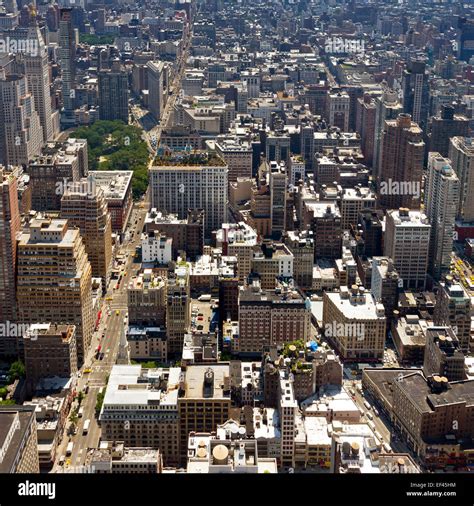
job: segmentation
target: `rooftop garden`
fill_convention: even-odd
[[[156,158],[154,162],[154,166],[225,166],[225,162],[220,157],[215,154],[204,151],[196,151],[188,153],[176,153],[168,155],[163,155]]]

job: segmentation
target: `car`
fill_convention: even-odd
[[[119,316],[120,315],[120,311],[118,310],[116,310],[116,316]]]
[[[63,466],[65,462],[65,460],[66,460],[64,455],[62,455],[59,460],[58,465]]]
[[[92,372],[93,371],[89,368],[85,368],[87,369],[84,369],[84,374],[87,374]]]
[[[196,319],[199,321],[203,321],[203,317],[201,316],[200,316]]]

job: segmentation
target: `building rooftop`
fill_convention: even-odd
[[[340,292],[325,292],[325,296],[330,300],[347,319],[354,320],[364,320],[368,319],[381,320],[385,320],[384,306],[376,301],[372,295],[363,288],[359,288],[355,294],[355,288],[351,288],[351,292],[345,287],[341,287]]]
[[[0,406],[0,473],[9,473],[13,471],[20,447],[27,431],[35,417],[34,407],[12,406]]]
[[[109,381],[104,399],[103,408],[112,409],[120,409],[124,405],[147,406],[177,406],[178,392],[180,372],[180,368],[172,368],[142,369],[142,365],[114,365],[110,374]]]
[[[230,399],[230,370],[228,364],[222,364],[202,365],[194,364],[188,366],[185,372],[185,389],[184,398],[189,399],[201,399],[205,398],[220,399]]]
[[[163,156],[155,159],[153,168],[161,170],[164,169],[175,169],[176,167],[180,167],[180,169],[190,167],[194,168],[205,167],[225,167],[226,165],[223,159],[216,154],[211,152],[195,150],[188,154],[180,152],[176,152],[169,156]]]
[[[133,175],[133,171],[89,171],[89,176],[94,178],[96,184],[102,189],[107,200],[116,199],[124,200],[131,183]]]

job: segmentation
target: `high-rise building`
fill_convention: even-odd
[[[301,143],[300,147],[301,155],[305,163],[306,170],[310,173],[313,169],[314,159],[314,128],[311,124],[301,125]],[[303,174],[303,180],[304,178],[304,172]],[[295,184],[295,182],[292,183]]]
[[[474,429],[472,421],[474,386],[474,380],[469,380],[450,383],[446,377],[434,376],[426,379],[420,371],[408,372],[399,377],[397,381],[392,381],[392,409],[391,418],[396,429],[408,446],[418,455],[425,456],[428,448],[436,442],[445,443],[447,434],[453,435],[452,443],[456,444],[457,438],[466,440],[473,437]]]
[[[95,180],[90,177],[68,187],[61,200],[61,218],[68,220],[68,226],[79,228],[81,233],[92,270],[92,276],[102,278],[104,289],[109,282],[112,265],[112,237],[111,220],[103,190],[95,184]]]
[[[154,275],[152,269],[145,269],[144,272],[133,278],[129,283],[127,288],[129,323],[135,325],[141,325],[153,327],[164,327],[166,322],[167,290],[167,280],[161,276]]]
[[[472,56],[474,56],[474,19],[459,18],[458,23],[460,29],[459,40],[458,47],[459,45],[459,59],[464,61],[469,62]]]
[[[74,124],[75,94],[76,82],[75,84],[76,72],[76,46],[72,15],[72,8],[61,8],[59,18],[59,56],[61,67],[61,79],[62,89],[63,111],[61,121],[65,124]]]
[[[429,327],[426,331],[426,343],[424,356],[423,371],[426,377],[436,375],[445,377],[450,381],[461,381],[466,379],[465,368],[465,358],[460,348],[458,340],[451,327]]]
[[[387,212],[386,223],[386,229],[384,241],[384,255],[391,258],[405,288],[409,288],[424,289],[426,284],[426,276],[428,268],[430,233],[431,227],[425,214],[404,208],[398,210],[392,210]]]
[[[361,210],[359,214],[357,222],[357,231],[360,235],[359,241],[361,241],[360,252],[361,256],[372,257],[382,255],[382,251],[383,233],[380,213],[372,209]]]
[[[304,230],[299,232],[291,231],[285,233],[284,242],[290,252],[293,256],[293,274],[294,280],[299,287],[306,289],[311,288],[313,275],[314,251],[314,244],[313,235],[311,231]]]
[[[111,218],[112,231],[123,237],[131,214],[133,205],[132,186],[132,181],[133,171],[100,171],[92,171],[88,174],[93,177],[96,185],[103,190]]]
[[[398,100],[398,96],[396,92],[386,88],[381,96],[375,98],[375,106],[376,110],[375,115],[374,138],[373,147],[374,145],[373,160],[374,173],[378,178],[380,177],[381,163],[381,157],[382,135],[386,119],[387,120],[392,120],[397,118],[399,114],[403,112],[403,107]]]
[[[168,277],[167,289],[166,316],[166,325],[168,337],[168,350],[170,354],[180,353],[182,351],[184,336],[188,331],[190,326],[190,282],[188,269],[185,267],[178,267],[173,274]]]
[[[38,381],[44,378],[56,376],[64,378],[69,378],[77,372],[77,356],[76,329],[74,325],[45,323],[47,324],[32,324],[26,334],[22,336],[23,340],[23,349],[25,368],[27,381],[32,383],[33,389]]]
[[[341,215],[341,224],[342,230],[349,230],[357,225],[359,213],[363,210],[370,209],[374,209],[376,206],[376,195],[367,187],[357,186],[354,188],[346,188],[344,189],[339,203]]]
[[[18,202],[17,183],[17,179],[12,173],[8,173],[0,167],[0,322],[11,321],[15,321],[16,315],[16,271],[17,255],[16,240],[21,226]],[[14,342],[4,337],[0,338],[0,354],[13,354],[16,346]]]
[[[0,70],[0,163],[4,165],[16,165],[27,164],[29,160],[40,153],[43,142],[43,134],[38,113],[35,108],[33,96],[29,89],[27,78],[23,75],[11,74],[6,76],[4,70]]]
[[[179,219],[176,214],[170,214],[159,212],[154,208],[147,214],[144,225],[144,232],[148,234],[158,232],[172,241],[172,254],[174,259],[181,254],[186,253],[186,257],[193,261],[199,256],[203,254],[204,240],[204,211],[199,209],[189,210],[185,219]]]
[[[86,249],[78,229],[69,229],[67,220],[56,220],[36,218],[30,222],[29,228],[20,235],[18,245],[17,291],[18,311],[20,321],[27,323],[50,322],[76,325],[77,357],[81,366],[90,345],[94,324],[91,283],[91,267],[87,257]]]
[[[150,113],[152,114],[156,121],[160,121],[164,106],[163,87],[163,81],[164,63],[159,61],[149,61],[146,66],[149,96],[148,100]]]
[[[459,179],[450,164],[450,160],[445,158],[438,153],[430,152],[428,156],[428,176],[425,191],[425,211],[431,226],[429,268],[434,277],[438,278],[450,269],[452,246],[453,248],[454,225],[460,193]]]
[[[349,131],[350,103],[350,98],[346,91],[335,91],[328,94],[327,107],[327,116],[330,126],[334,126],[340,128],[344,132]]]
[[[102,431],[102,439],[106,441],[123,441],[127,446],[136,447],[147,447],[158,448],[163,456],[163,463],[167,466],[176,465],[179,453],[179,435],[180,421],[178,409],[178,387],[180,383],[180,368],[158,369],[146,369],[138,365],[114,365],[111,372],[101,412],[99,417]]]
[[[300,291],[281,284],[276,290],[261,290],[259,283],[255,281],[250,288],[241,288],[239,298],[239,321],[240,335],[236,350],[239,354],[260,355],[264,348],[274,344],[279,345],[299,339],[306,342],[309,338],[311,313],[309,304]]]
[[[325,336],[338,352],[342,361],[379,361],[383,359],[386,333],[386,320],[384,306],[375,300],[371,294],[366,292],[364,288],[353,285],[349,291],[347,287],[342,287],[340,292],[324,292],[323,307],[323,326]]]
[[[445,282],[441,282],[437,293],[435,310],[434,315],[434,323],[437,325],[451,326],[459,342],[461,350],[465,353],[469,353],[471,345],[471,300],[462,285],[453,282],[452,276],[447,276]]]
[[[0,473],[40,473],[39,460],[37,430],[35,411],[34,407],[30,406],[24,406],[8,405],[6,406],[0,406],[0,427],[2,427],[2,440],[1,438],[2,457],[0,460]]]
[[[270,174],[269,172],[271,207],[271,228],[272,234],[280,234],[285,231],[286,219],[287,175],[285,167],[274,162],[270,162]]]
[[[252,163],[253,153],[250,143],[232,138],[223,138],[218,138],[215,143],[216,152],[225,162],[228,166],[228,182],[234,182],[241,177],[252,177]]]
[[[426,62],[418,59],[413,59],[408,62],[407,68],[403,71],[402,80],[403,104],[403,111],[411,116],[414,122],[421,126],[421,128],[425,128],[427,123],[429,100],[428,73],[426,69]]]
[[[265,242],[260,249],[256,247],[251,265],[252,273],[256,274],[260,280],[261,287],[264,289],[274,289],[278,284],[279,280],[285,279],[287,281],[293,277],[293,256],[286,245],[278,242]]]
[[[251,271],[251,266],[253,257],[254,249],[257,244],[257,234],[255,230],[247,224],[242,221],[237,224],[222,223],[222,227],[217,233],[216,238],[218,247],[222,247],[222,254],[237,257],[237,274],[240,282],[243,283],[247,278]]]
[[[204,209],[205,235],[209,237],[212,231],[220,228],[221,224],[227,221],[228,207],[227,203],[228,173],[227,166],[220,157],[207,155],[207,153],[193,153],[181,161],[159,160],[150,170],[151,201],[152,207],[171,213],[176,213],[180,219],[186,218],[189,209]]]
[[[421,186],[423,170],[423,160],[425,145],[422,138],[422,131],[418,125],[412,121],[409,114],[400,114],[396,120],[386,120],[381,141],[381,166],[378,181],[378,190],[380,201],[380,206],[385,209],[397,209],[401,207],[416,209],[420,207],[421,197]]]
[[[311,202],[307,204],[307,212],[309,223],[309,227],[312,231],[315,245],[314,252],[314,259],[327,258],[340,258],[341,254],[342,241],[341,216],[340,211],[335,202]]]
[[[292,383],[288,378],[280,377],[279,380],[279,405],[278,403],[281,427],[281,465],[284,466],[294,467],[295,463],[295,447],[296,425],[296,417],[298,410],[298,404],[296,400]]]
[[[40,154],[32,159],[27,166],[26,171],[30,178],[30,184],[32,191],[32,208],[37,211],[59,211],[61,207],[61,198],[68,186],[72,185],[88,174],[88,164],[87,141],[83,139],[69,139],[64,143],[47,143]]]
[[[114,62],[111,69],[101,70],[98,74],[98,87],[99,109],[99,116],[101,120],[120,120],[128,124],[128,97],[129,93],[128,86],[128,76],[125,70],[121,68],[119,63]]]
[[[452,167],[458,177],[460,185],[460,198],[458,202],[457,215],[465,222],[469,222],[474,221],[474,191],[471,190],[474,188],[474,138],[466,137],[454,137],[450,140],[450,144],[448,157],[451,161]]]
[[[192,432],[197,433],[216,431],[217,425],[225,423],[229,418],[229,412],[231,404],[230,364],[215,364],[209,365],[193,364],[187,366],[186,370],[180,374],[180,394],[178,398],[180,447],[180,461],[186,461],[188,438]]]
[[[356,130],[360,135],[361,139],[361,147],[364,154],[364,161],[369,167],[373,167],[374,155],[375,125],[376,123],[377,107],[374,96],[369,93],[365,93],[363,97],[357,99]]]
[[[34,100],[35,108],[38,113],[43,133],[43,140],[46,142],[53,139],[55,134],[52,117],[52,111],[50,91],[50,70],[48,62],[48,53],[41,32],[35,20],[28,29],[27,38],[30,44],[37,49],[34,51],[24,53],[24,66],[30,92],[32,93]]]
[[[442,105],[440,116],[436,116],[431,119],[431,131],[429,137],[429,152],[438,152],[444,157],[448,156],[451,138],[456,137],[464,137],[468,135],[469,129],[469,119],[465,116],[455,114],[455,110],[453,106],[449,105]]]

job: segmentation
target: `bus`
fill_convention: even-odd
[[[90,419],[87,419],[84,424],[83,429],[83,435],[87,435],[89,430],[90,423]]]
[[[74,446],[74,443],[71,441],[70,441],[67,446],[66,453],[67,456],[70,456],[72,454]]]

